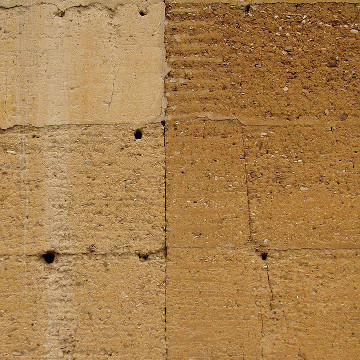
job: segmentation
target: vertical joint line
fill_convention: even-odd
[[[166,139],[166,111],[167,103],[166,100],[163,104],[163,117],[162,121],[163,127],[163,134],[164,140],[163,144],[164,148],[164,197],[165,195],[164,204],[165,210],[164,217],[164,235],[165,249],[164,253],[165,259],[165,272],[164,295],[165,296],[164,303],[164,319],[165,355],[165,359],[168,360],[168,350],[167,327],[167,264],[167,256],[168,252],[167,243],[167,162]],[[167,4],[166,0],[163,0],[164,4],[163,33],[163,37],[164,45],[163,43],[164,61],[164,65],[163,88],[163,99],[166,99],[166,82],[167,74],[165,70],[166,68],[166,51],[165,28],[165,22],[166,16]]]
[[[165,195],[164,204],[165,208],[164,217],[164,234],[165,240],[164,238],[165,244],[165,286],[164,284],[165,290],[164,288],[165,304],[164,314],[165,328],[164,330],[165,334],[165,353],[166,359],[168,358],[168,354],[167,333],[167,166],[166,143],[166,125],[165,120],[163,126],[164,148],[164,197]]]
[[[246,151],[245,146],[244,130],[244,126],[242,124],[242,129],[241,134],[242,132],[243,152],[244,164],[245,174],[246,192],[247,202],[248,212],[249,232],[249,242],[253,242],[253,235],[252,222],[250,205],[249,192],[249,183],[247,167]]]
[[[268,265],[266,265],[267,277],[268,284],[270,292],[270,300],[269,307],[272,312],[273,309],[273,304],[274,296],[271,284],[269,270]]]

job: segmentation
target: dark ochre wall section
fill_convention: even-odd
[[[39,0],[0,0],[0,360],[49,360],[359,360],[360,351],[360,2],[268,2],[160,0],[66,0],[44,2]]]
[[[165,42],[169,74],[166,80],[165,91],[168,102],[166,113],[167,280],[166,285],[168,360],[196,359],[295,360],[360,359],[360,99],[360,5],[347,3],[286,3],[245,5],[239,2],[175,1],[167,0]]]

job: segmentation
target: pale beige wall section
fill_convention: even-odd
[[[98,1],[90,0],[60,0],[54,1],[32,0],[0,0],[0,6],[7,8],[21,6],[29,6],[45,4],[51,4],[57,6],[60,10],[64,10],[71,7],[84,7],[88,6],[92,4],[99,4],[104,6],[110,9],[115,9],[119,6],[126,4],[129,5],[134,4],[138,6],[140,10],[147,10],[149,5],[162,3],[162,0],[128,0],[124,1],[118,0],[96,0]]]
[[[0,3],[0,41],[2,48],[0,57],[0,126],[4,128],[19,124],[30,124],[38,126],[56,124],[86,124],[129,123],[138,125],[156,121],[163,117],[163,79],[165,74],[163,33],[164,17],[164,4],[159,1],[151,4],[137,3],[111,3],[109,7],[99,3],[84,4],[76,2],[66,3],[67,7],[49,3],[30,4],[26,6],[7,2]]]
[[[165,335],[165,239],[164,130],[160,121],[163,117],[164,44],[163,39],[164,5],[161,1],[96,3],[68,1],[42,4],[38,1],[19,2],[1,1],[0,6],[0,287],[0,359],[47,360],[164,359],[166,354]],[[55,254],[54,262],[47,264],[42,257],[49,250]],[[133,132],[141,127],[142,139],[136,139]]]

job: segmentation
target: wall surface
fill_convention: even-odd
[[[0,127],[1,170],[0,247],[0,358],[32,360],[83,359],[162,359],[166,357],[165,336],[165,159],[163,118],[165,62],[164,37],[164,5],[161,1],[120,3],[68,1],[55,3],[2,1],[0,11]],[[54,261],[48,264],[42,256],[48,252],[54,253]]]
[[[121,359],[188,360],[222,359],[357,360],[360,356],[360,61],[360,4],[356,1],[252,1],[126,0],[63,0],[51,3],[37,0],[0,0],[0,329],[0,359],[49,360]]]
[[[238,2],[167,1],[166,36],[167,63],[171,70],[166,80],[167,109],[166,118],[167,189],[167,326],[169,359],[345,359],[358,359],[360,355],[360,216],[360,131],[359,42],[360,5],[347,3],[301,4],[284,3],[245,5]]]

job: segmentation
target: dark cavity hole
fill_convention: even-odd
[[[161,122],[162,126],[165,126],[165,120],[162,120]]]
[[[60,17],[64,17],[65,13],[65,11],[60,10],[54,14],[56,15],[54,16]]]
[[[140,260],[145,261],[148,259],[149,255],[147,254],[137,253],[139,254],[137,254]]]
[[[145,16],[146,14],[147,13],[143,10],[140,10],[139,12],[140,16]]]
[[[268,254],[267,252],[262,252],[261,255],[262,260],[266,261]]]
[[[245,13],[249,13],[250,11],[250,4],[249,4],[245,6]]]
[[[138,129],[134,132],[134,135],[135,139],[141,139],[143,134],[142,135],[142,130]]]
[[[55,259],[55,253],[53,252],[47,252],[41,256],[43,257],[43,258],[46,263],[49,264],[53,263]]]

